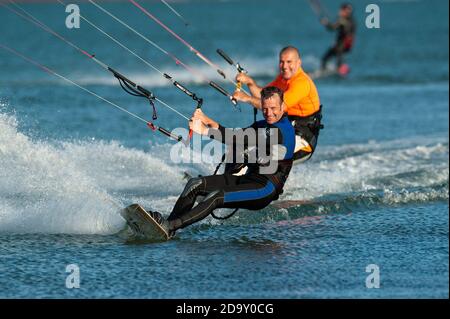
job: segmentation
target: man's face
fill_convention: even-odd
[[[288,80],[292,78],[298,71],[300,69],[301,63],[300,57],[298,56],[297,52],[296,52],[292,50],[287,50],[289,51],[286,51],[280,55],[280,61],[279,63],[280,73],[284,80]]]
[[[343,8],[341,9],[340,10],[339,15],[344,18],[346,18],[350,17],[352,13],[352,9],[350,8]]]
[[[269,98],[262,101],[262,111],[265,119],[268,124],[273,124],[278,122],[282,117],[284,113],[284,105],[280,98],[277,94],[274,94],[273,96]]]

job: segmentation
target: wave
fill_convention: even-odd
[[[182,190],[182,170],[168,164],[166,159],[138,150],[124,147],[117,142],[89,141],[44,141],[34,140],[18,130],[18,122],[13,115],[0,114],[0,233],[21,233],[114,234],[124,227],[124,222],[118,213],[119,209],[132,202],[139,201],[145,205],[150,203],[162,210],[167,208],[174,199],[169,196]]]
[[[177,81],[183,84],[206,85],[211,81],[222,84],[231,84],[229,81],[223,78],[212,68],[204,64],[194,64],[189,66],[195,71],[191,73],[181,67],[173,67],[171,66],[162,68],[163,72],[170,74]],[[251,75],[256,78],[272,78],[276,76],[277,72],[277,62],[272,58],[257,59],[249,58],[242,60],[242,65],[251,71]],[[172,83],[157,73],[149,70],[149,72],[128,72],[123,71],[125,76],[142,85],[152,87],[159,87],[172,86]],[[106,75],[102,76],[77,76],[78,83],[85,85],[117,85],[117,80],[113,77]],[[236,74],[236,69],[227,65],[220,64],[227,75],[227,78],[233,80]]]
[[[438,73],[428,74],[418,77],[413,74],[405,75],[388,69],[368,70],[357,65],[352,66],[352,73],[345,79],[345,83],[359,86],[369,86],[375,84],[383,86],[390,85],[386,89],[390,90],[392,85],[402,87],[417,86],[419,90],[422,85],[442,85],[448,83],[448,70]],[[208,86],[211,80],[225,87],[231,86],[230,80],[234,80],[236,73],[236,69],[226,64],[218,62],[220,68],[226,72],[227,80],[219,75],[216,70],[205,64],[197,63],[188,65],[194,71],[191,73],[182,67],[171,64],[159,66],[162,71],[172,76],[177,81],[187,86]],[[259,57],[255,56],[245,56],[240,60],[241,64],[257,82],[262,85],[267,84],[279,74],[277,56],[275,52],[272,56]],[[83,86],[97,85],[108,86],[118,86],[117,79],[110,74],[94,67],[88,70],[79,70],[72,73],[61,72],[63,75]],[[119,69],[126,77],[142,86],[152,88],[169,87],[173,84],[158,73],[148,68],[141,68],[138,72],[134,67],[132,70]],[[49,76],[35,69],[36,75],[30,77],[30,73],[18,74],[15,79],[0,80],[6,85],[13,85],[17,84],[26,85],[68,85],[67,83],[54,77]],[[302,65],[305,71],[312,73],[320,68],[321,58],[310,53],[302,57]],[[335,76],[315,80],[317,81],[334,82],[342,82],[342,78]],[[334,64],[330,63],[329,69],[337,68]]]
[[[218,72],[205,64],[193,64],[189,65],[193,72],[190,72],[180,66],[174,66],[172,65],[159,67],[162,71],[172,76],[177,81],[185,85],[199,85],[208,86],[209,80],[224,85],[231,85],[230,79],[234,81],[236,73],[236,69],[228,65],[220,64],[227,75],[227,79],[225,79],[217,73]],[[93,85],[116,86],[118,83],[116,78],[107,72],[103,72],[99,69],[94,68],[93,71],[89,70],[77,71],[71,74],[62,72],[63,75],[83,86]],[[169,87],[174,85],[160,74],[148,68],[143,68],[142,71],[119,69],[117,70],[134,82],[140,85],[152,88],[159,87]],[[273,58],[253,59],[243,59],[243,65],[250,71],[252,76],[258,79],[266,79],[268,81],[276,76],[278,71],[277,62]],[[67,85],[67,83],[54,77],[51,77],[43,73],[37,73],[36,77],[32,77],[25,75],[16,81],[24,86],[24,84],[35,85]],[[16,83],[15,80],[8,79],[5,84],[11,85]]]
[[[134,202],[139,202],[145,207],[155,209],[167,214],[170,210],[184,186],[183,172],[188,171],[193,175],[213,172],[214,164],[171,164],[168,152],[172,144],[153,145],[149,152],[126,147],[115,141],[75,141],[37,140],[19,131],[16,116],[0,113],[0,233],[96,234],[105,235],[117,233],[124,227],[125,223],[118,213],[119,209]],[[237,219],[243,223],[255,221],[259,222],[287,219],[310,214],[314,215],[331,213],[350,208],[405,205],[417,202],[448,201],[448,181],[449,175],[448,156],[449,150],[447,137],[423,137],[384,142],[319,148],[313,160],[305,164],[294,167],[279,202],[259,214],[238,214]],[[205,224],[216,223],[210,219],[206,219]]]
[[[304,165],[294,167],[293,174],[299,178],[289,178],[287,185],[287,197],[295,197],[297,193],[301,192],[305,198],[314,198],[326,193],[359,192],[377,189],[428,186],[442,183],[448,180],[449,173],[448,158],[448,139],[439,137],[415,137],[415,138],[381,142],[371,142],[361,145],[348,145],[336,147],[323,147],[318,149],[314,160]]]

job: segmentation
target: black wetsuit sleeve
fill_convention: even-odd
[[[284,144],[284,138],[281,130],[275,127],[272,127],[273,133],[277,135],[278,139],[266,138],[265,141],[260,141],[261,136],[258,133],[258,126],[256,123],[251,126],[243,129],[230,129],[219,125],[219,129],[210,129],[208,133],[211,139],[214,139],[232,148],[240,147],[240,149],[250,149],[254,147],[258,150],[261,145],[258,143],[263,142],[266,144],[265,151],[265,156],[274,160],[283,160],[287,152],[286,146]],[[260,153],[258,157],[264,155]]]
[[[208,133],[209,137],[229,146],[243,146],[246,148],[258,145],[258,137],[257,130],[255,125],[246,128],[240,129],[230,129],[219,125],[219,129],[210,129]]]
[[[333,31],[339,29],[341,26],[341,24],[339,20],[334,23],[330,22],[329,21],[326,25],[326,27],[329,31]]]

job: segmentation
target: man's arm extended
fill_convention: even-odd
[[[230,146],[236,145],[243,146],[245,148],[258,145],[257,136],[257,131],[253,125],[244,129],[231,129],[223,127],[217,122],[208,117],[199,109],[195,111],[190,123],[190,128],[198,134],[207,136],[220,142]]]
[[[244,149],[246,149],[250,147],[254,147],[258,145],[258,133],[256,128],[252,126],[245,128],[232,129],[224,127],[220,125],[217,129],[211,127],[208,131],[208,135],[209,137],[229,146],[238,146]]]
[[[328,30],[332,31],[336,30],[340,27],[341,23],[340,20],[339,20],[334,23],[332,23],[328,18],[324,18],[321,20],[321,24],[325,26]]]
[[[258,109],[261,109],[261,93],[262,87],[258,86],[254,80],[248,75],[243,73],[239,73],[236,78],[236,81],[248,87],[252,96],[250,96],[243,92],[239,90],[235,92],[233,96],[237,101],[247,103]]]
[[[255,108],[257,109],[261,109],[261,102],[260,98],[254,97],[255,96],[250,96],[245,93],[240,91],[236,91],[233,95],[233,98],[237,100],[239,102],[243,102],[251,105]]]

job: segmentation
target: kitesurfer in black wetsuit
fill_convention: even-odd
[[[322,59],[322,70],[326,69],[328,61],[333,57],[336,57],[337,63],[337,67],[340,72],[345,72],[341,69],[344,64],[343,61],[343,54],[350,52],[353,46],[355,33],[356,29],[356,24],[353,18],[353,8],[351,4],[345,3],[341,5],[339,13],[339,18],[335,23],[331,23],[327,18],[323,18],[321,22],[328,30],[333,31],[337,31],[337,38],[336,42],[325,54]]]
[[[225,128],[209,118],[199,109],[194,114],[190,122],[190,128],[196,133],[210,137],[225,144],[231,149],[242,148],[246,152],[245,163],[248,168],[247,173],[241,176],[235,176],[230,172],[226,172],[222,175],[216,175],[193,178],[189,181],[176,203],[168,219],[164,219],[158,212],[149,212],[171,237],[176,230],[200,221],[205,218],[218,208],[241,208],[251,210],[261,210],[279,197],[292,167],[295,144],[295,131],[284,111],[283,92],[275,87],[267,87],[261,92],[262,108],[265,120],[257,122],[245,129],[231,129]],[[205,197],[194,207],[198,196]],[[236,155],[242,153],[236,151]]]

